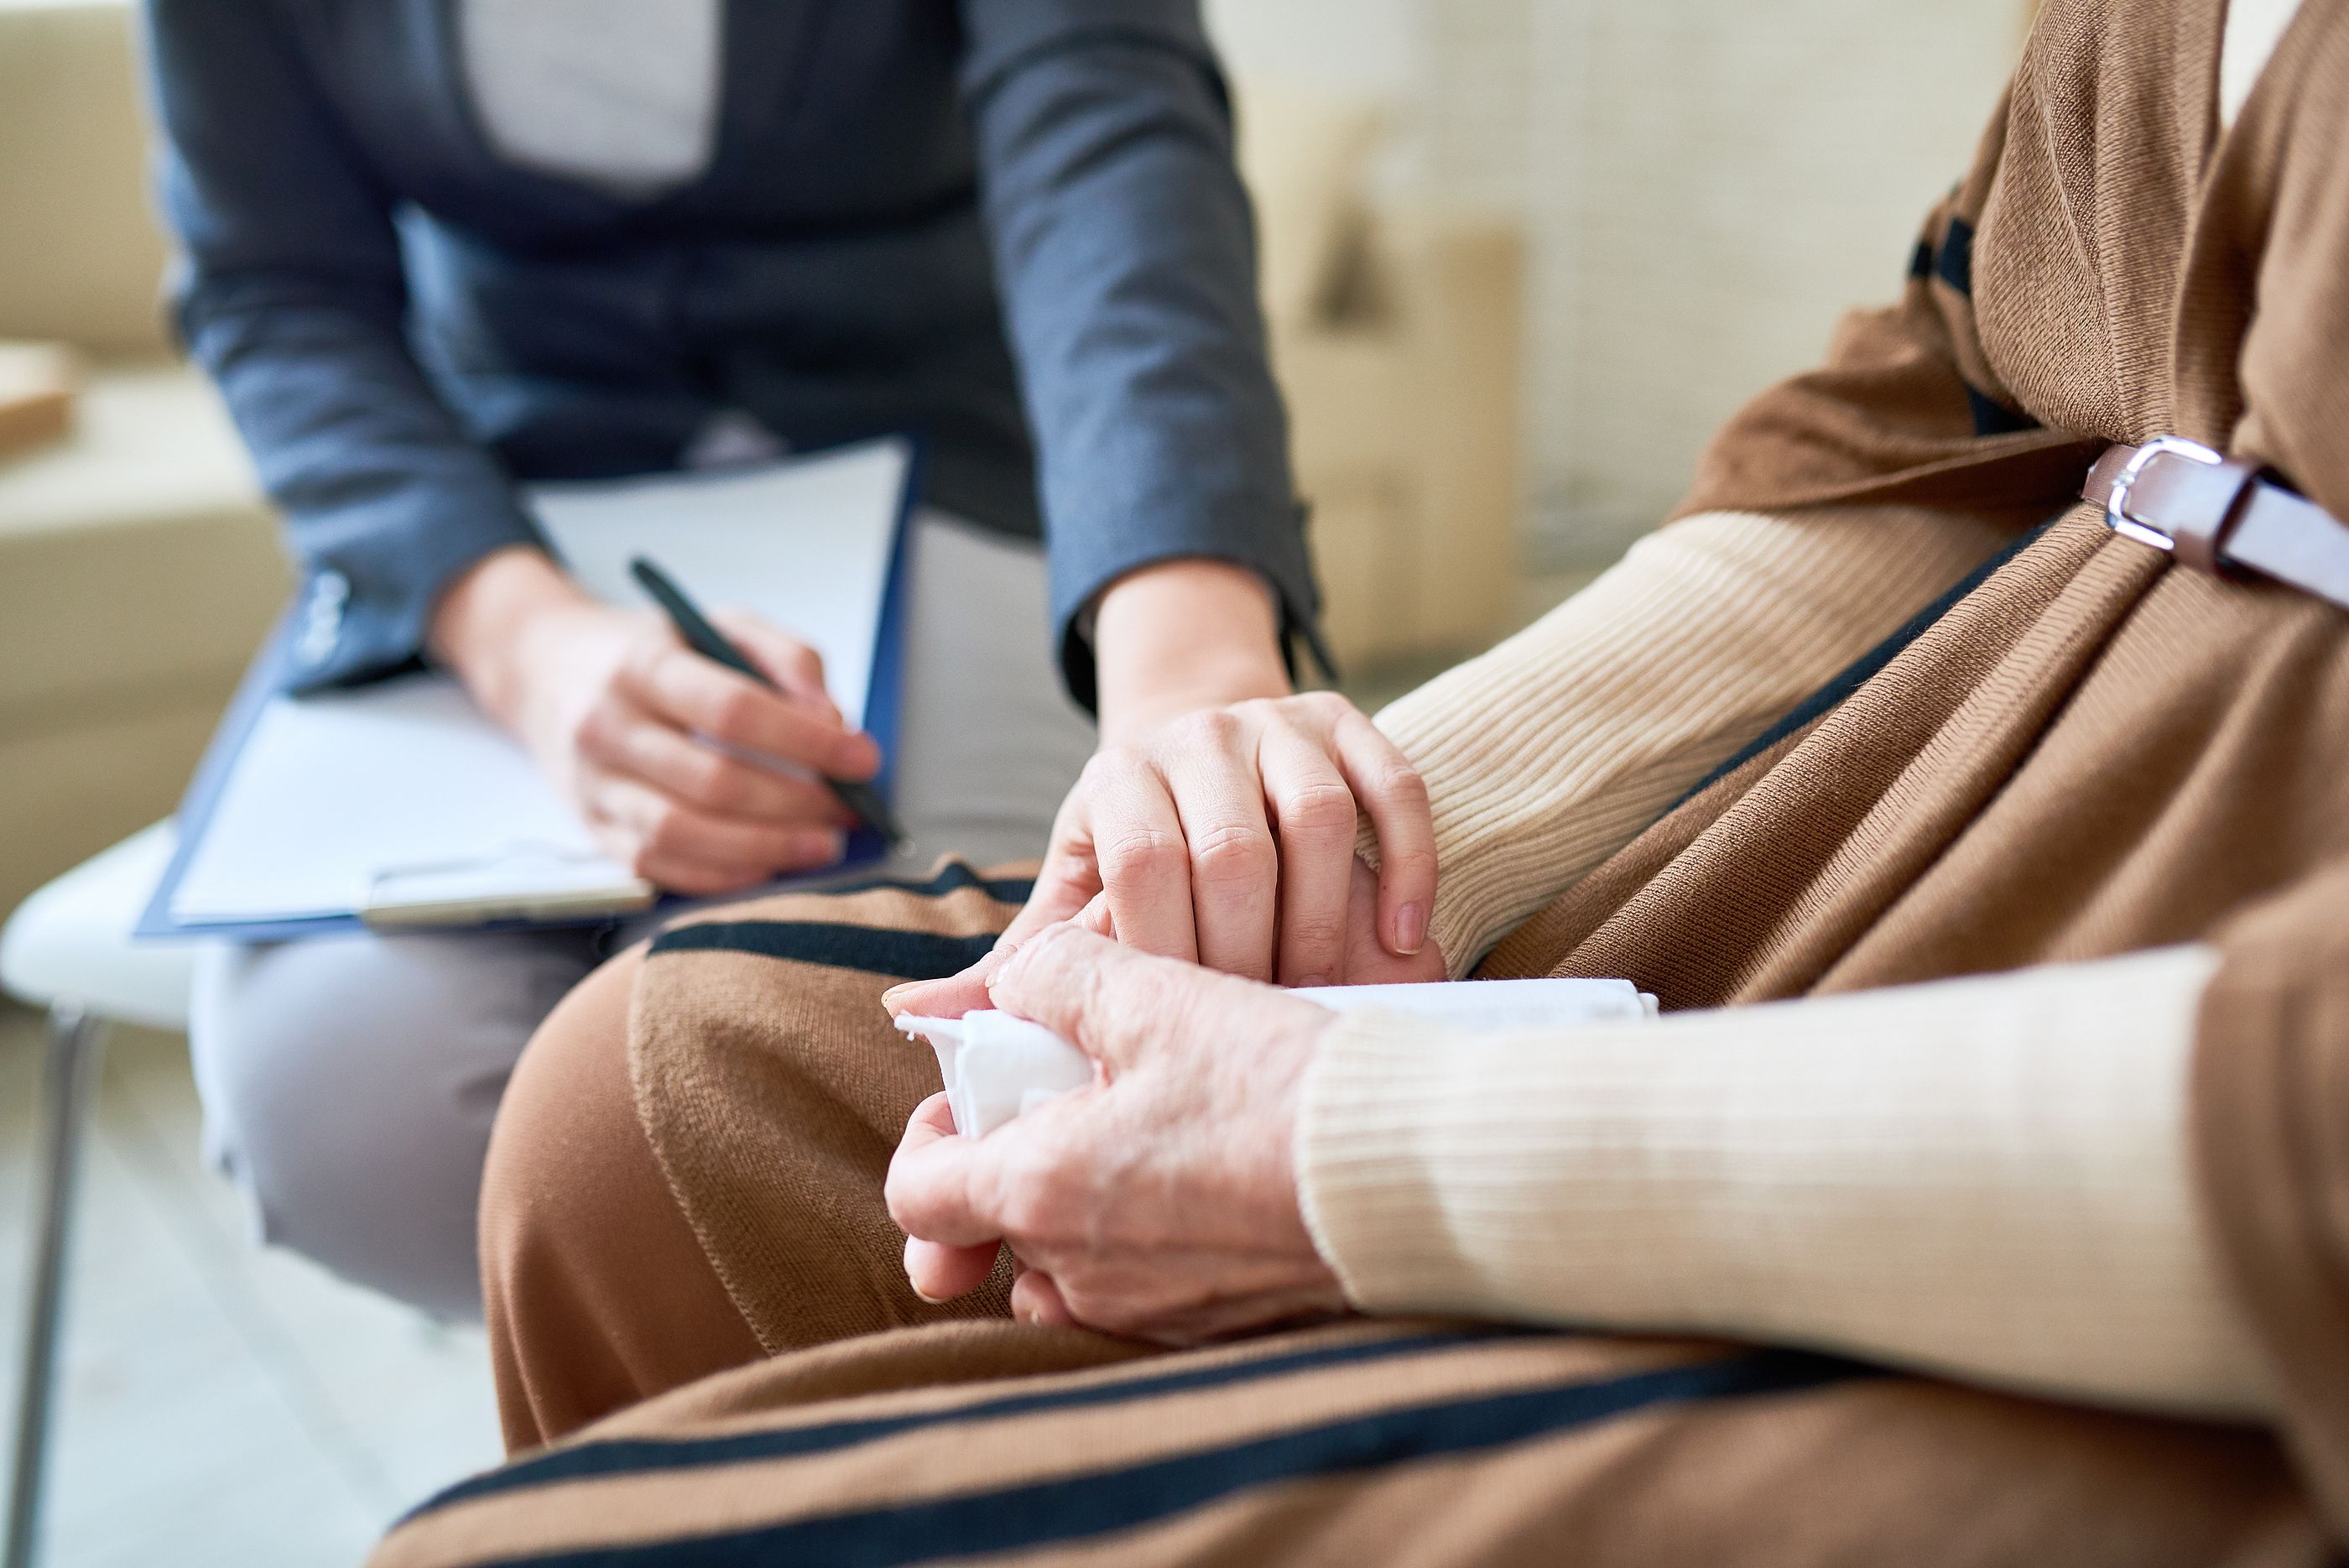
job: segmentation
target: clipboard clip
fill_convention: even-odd
[[[477,927],[502,921],[554,922],[635,913],[653,906],[658,889],[592,850],[543,842],[516,841],[482,854],[383,868],[372,876],[357,913],[363,924],[374,929]]]

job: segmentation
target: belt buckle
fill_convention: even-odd
[[[2207,465],[2217,465],[2224,461],[2222,454],[2196,441],[2172,435],[2158,435],[2144,442],[2129,458],[2113,483],[2105,505],[2106,522],[2113,532],[2167,553],[2175,549],[2175,539],[2158,529],[2127,515],[2126,509],[2127,498],[2135,482],[2154,457],[2168,453]]]

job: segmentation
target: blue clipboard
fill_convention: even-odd
[[[244,677],[207,747],[175,815],[179,837],[171,857],[131,934],[146,940],[212,938],[256,942],[296,940],[371,929],[359,912],[190,923],[172,914],[172,904],[264,708],[287,688],[297,630],[298,599],[283,613]],[[894,524],[864,713],[864,729],[879,743],[884,765],[874,782],[885,799],[893,800],[906,632],[906,566],[911,519],[919,504],[926,468],[926,445],[916,436],[895,436],[906,452],[905,479]],[[630,915],[601,910],[558,918],[491,920],[403,929],[455,933],[596,927]],[[887,858],[889,846],[878,830],[862,825],[849,834],[842,861],[813,877],[825,878]],[[795,453],[794,458],[817,458],[871,441],[855,441]],[[671,894],[656,901],[655,909],[688,902]]]

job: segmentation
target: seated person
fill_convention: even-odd
[[[411,1515],[382,1548],[382,1564],[839,1561],[2319,1563],[2349,1534],[2349,190],[2334,171],[2349,119],[2349,11],[2197,0],[2050,0],[1973,171],[1931,219],[1899,303],[1847,321],[1824,369],[1764,395],[1719,437],[1683,515],[1548,619],[1381,715],[1431,794],[1441,871],[1429,945],[1408,958],[1382,940],[1361,868],[1340,979],[1622,975],[1662,999],[1659,1023],[1487,1034],[1324,1009],[1270,987],[1155,955],[1106,901],[996,946],[1026,887],[950,866],[932,882],[697,913],[574,992],[526,1054],[495,1136],[483,1217],[485,1293],[513,1462]],[[976,1140],[953,1133],[926,1052],[893,1033],[878,1002],[903,1012],[993,1003],[1060,1030],[1097,1059],[1101,1081]]]

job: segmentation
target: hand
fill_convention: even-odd
[[[1119,580],[1102,599],[1095,632],[1104,742],[1059,814],[1035,895],[1005,937],[1013,943],[1075,913],[1105,892],[1119,940],[1147,950],[1285,984],[1332,983],[1349,978],[1341,968],[1358,811],[1368,813],[1381,843],[1378,939],[1392,957],[1413,957],[1423,947],[1437,874],[1426,790],[1408,760],[1350,701],[1330,692],[1291,696],[1278,649],[1276,608],[1261,577],[1226,563],[1190,559],[1164,562]]]
[[[1015,942],[1104,897],[1118,940],[1143,950],[1254,979],[1311,986],[1350,981],[1345,938],[1354,879],[1357,810],[1368,813],[1381,843],[1374,938],[1384,957],[1412,958],[1424,948],[1436,877],[1433,829],[1424,786],[1405,756],[1344,698],[1327,692],[1250,701],[1188,714],[1097,753],[1059,813],[1037,889],[1005,937]]]
[[[1061,925],[1036,936],[997,969],[988,988],[994,1004],[1056,1030],[1096,1060],[1097,1086],[1049,1102],[980,1140],[956,1136],[943,1094],[916,1110],[886,1179],[890,1214],[909,1235],[904,1261],[913,1288],[930,1300],[950,1299],[978,1288],[1007,1242],[1021,1267],[1011,1293],[1014,1312],[1025,1321],[1071,1324],[1179,1345],[1344,1310],[1340,1282],[1317,1253],[1299,1205],[1291,1158],[1304,1075],[1332,1013],[1273,989],[1122,948],[1090,931]]]
[[[712,618],[782,691],[778,693],[689,651],[661,618],[593,601],[534,550],[490,556],[449,591],[435,619],[433,644],[492,714],[513,731],[587,823],[604,850],[636,873],[670,890],[703,896],[742,890],[787,873],[820,868],[840,859],[849,815],[812,774],[869,779],[881,763],[874,742],[850,730],[823,691],[821,660],[812,649],[751,617],[722,612]]]

